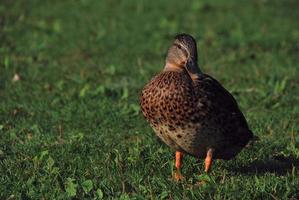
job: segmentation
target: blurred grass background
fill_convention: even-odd
[[[299,86],[299,3],[295,0],[271,0],[235,1],[231,0],[173,1],[115,0],[107,1],[83,0],[73,1],[1,0],[0,6],[0,199],[106,199],[111,198],[126,199],[299,199],[299,134]],[[203,165],[194,158],[186,157],[183,170],[186,180],[179,184],[171,180],[174,158],[172,151],[156,139],[153,132],[139,112],[138,98],[140,90],[152,76],[162,70],[167,49],[175,35],[182,32],[190,33],[198,40],[199,62],[202,70],[218,79],[236,98],[252,129],[261,138],[253,146],[241,152],[236,159],[229,161],[217,161],[210,176],[203,175]],[[193,186],[199,180],[206,180],[207,184],[201,187]]]

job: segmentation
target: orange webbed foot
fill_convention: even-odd
[[[173,179],[177,182],[183,181],[185,179],[183,175],[181,174],[180,170],[175,170],[173,175]]]

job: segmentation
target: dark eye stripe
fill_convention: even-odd
[[[181,49],[181,45],[180,45],[176,43],[174,43],[174,47],[175,46]]]
[[[183,51],[184,55],[187,57],[188,57],[188,53],[185,48],[182,48],[180,44],[174,43],[174,47],[175,46]]]

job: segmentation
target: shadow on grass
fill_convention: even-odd
[[[299,166],[299,159],[297,159],[293,157],[288,157],[280,155],[278,156],[274,156],[270,159],[264,160],[258,160],[254,161],[248,165],[241,168],[237,168],[236,171],[238,171],[242,173],[255,173],[253,174],[275,173],[281,175],[292,172],[293,167],[297,168],[298,170]]]

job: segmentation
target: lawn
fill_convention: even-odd
[[[295,0],[269,0],[235,1],[231,0],[191,1],[146,1],[142,0],[112,1],[80,0],[75,1],[1,0],[0,5],[0,199],[192,199],[299,199],[299,11],[299,3]],[[158,140],[140,112],[139,95],[142,88],[151,78],[163,68],[166,52],[174,36],[182,32],[193,34],[198,43],[200,68],[221,82],[236,98],[252,130],[260,139],[241,152],[235,159],[228,161],[216,160],[210,175],[204,174],[203,162],[191,157],[185,157],[182,174],[187,178],[178,184],[172,180],[171,175],[174,165],[174,152]],[[197,181],[206,181],[201,187],[195,186]]]

